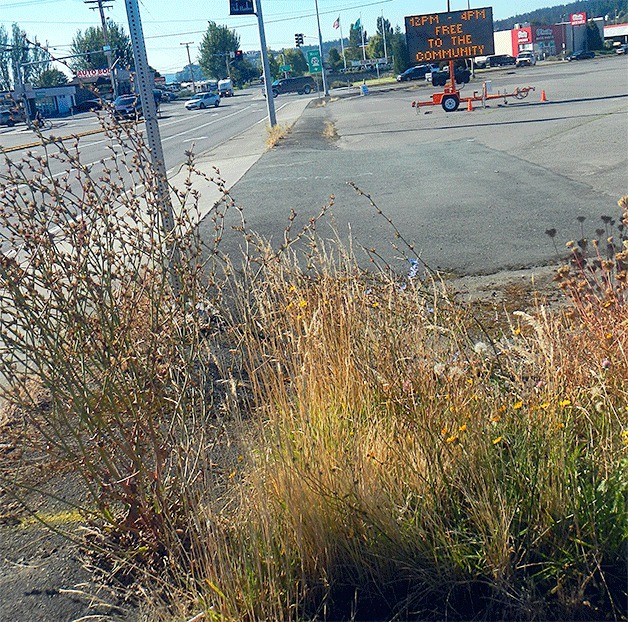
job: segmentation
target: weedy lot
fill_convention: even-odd
[[[96,178],[87,167],[74,166],[84,192],[73,194],[74,180],[57,179],[36,158],[10,166],[0,194],[0,227],[8,242],[22,241],[18,255],[1,257],[0,276],[3,317],[0,371],[8,379],[9,421],[3,426],[2,503],[24,499],[36,519],[74,537],[85,561],[104,584],[99,592],[76,574],[46,588],[48,601],[65,604],[75,617],[91,615],[104,619],[211,620],[622,619],[625,615],[625,564],[628,332],[626,305],[628,198],[608,203],[596,237],[575,237],[553,289],[509,299],[505,306],[462,302],[439,273],[424,265],[387,210],[366,199],[365,205],[388,232],[403,270],[391,270],[386,257],[365,247],[371,270],[339,232],[336,238],[318,233],[336,217],[326,205],[301,226],[291,215],[284,220],[282,244],[273,247],[251,228],[247,209],[226,194],[199,230],[194,180],[206,174],[191,164],[189,182],[174,194],[178,216],[174,230],[162,235],[156,182],[141,140],[115,126],[106,130],[119,155]],[[3,606],[9,619],[29,610],[43,589],[31,583]],[[16,506],[4,513],[3,537],[34,529],[24,510]],[[59,477],[51,480],[55,499],[35,508],[33,490],[43,488],[53,469],[71,489],[59,490]],[[71,163],[76,154],[52,143],[48,148]],[[130,175],[142,183],[123,193],[120,180]],[[546,294],[561,294],[562,305],[550,308],[544,304]],[[248,249],[240,261],[222,251],[239,246]],[[16,555],[9,561],[17,574],[28,561]],[[549,228],[544,234],[549,246],[560,236]]]

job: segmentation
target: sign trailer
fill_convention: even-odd
[[[461,101],[460,92],[455,83],[454,61],[464,59],[494,54],[493,20],[492,7],[410,16],[405,17],[406,41],[410,57],[417,63],[436,63],[447,61],[449,65],[449,80],[443,91],[434,93],[430,102],[412,102],[412,106],[418,109],[423,106],[441,105],[446,112],[452,112],[458,109]],[[468,105],[468,110],[472,110],[472,101],[480,101],[484,102],[488,99],[514,97],[522,100],[534,87],[517,88],[512,94],[490,94],[490,89],[485,82],[481,94],[475,91],[472,97],[462,98]]]

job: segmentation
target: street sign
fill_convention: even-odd
[[[586,25],[587,21],[586,12],[582,12],[578,13],[570,14],[570,25],[573,26]]]
[[[285,72],[290,72],[291,70],[291,65],[281,65],[280,67],[280,71]]]
[[[318,50],[309,50],[307,53],[307,60],[310,74],[318,73],[322,73],[322,66],[320,54]]]
[[[494,54],[493,24],[492,7],[442,13],[436,13],[405,17],[406,40],[410,58],[415,62],[439,62]]]
[[[230,0],[230,15],[251,15],[255,14],[254,4],[253,0]]]

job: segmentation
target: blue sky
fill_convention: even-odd
[[[139,0],[140,11],[150,64],[163,73],[173,73],[187,64],[186,48],[180,43],[191,42],[190,51],[193,62],[197,55],[197,48],[210,20],[233,29],[240,35],[242,50],[259,50],[259,34],[256,16],[230,17],[228,0]],[[0,22],[8,31],[15,21],[32,38],[37,38],[40,43],[48,42],[54,55],[60,56],[67,53],[76,31],[100,24],[99,13],[81,0],[0,0]],[[332,25],[336,18],[340,17],[343,36],[348,37],[350,25],[359,18],[367,33],[375,33],[376,18],[382,15],[394,25],[404,26],[404,16],[447,11],[447,0],[367,0],[363,2],[348,0],[318,0],[323,40],[339,38],[339,30],[334,30]],[[273,50],[294,46],[294,32],[305,33],[305,44],[315,44],[317,35],[315,0],[262,0],[267,43]],[[491,3],[478,0],[450,0],[451,11],[492,6],[495,20],[560,3],[549,0],[495,0]],[[127,25],[125,0],[110,0],[106,15],[115,22]]]

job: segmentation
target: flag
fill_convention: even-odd
[[[353,29],[356,30],[361,29],[360,17],[358,19],[354,25],[353,24]]]
[[[339,17],[334,21],[333,26],[334,29],[338,29],[340,26],[340,17]]]

